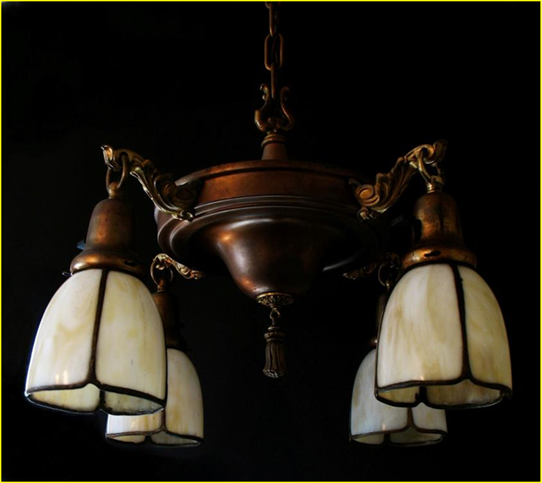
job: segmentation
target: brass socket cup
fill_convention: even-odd
[[[143,278],[146,273],[142,262],[134,250],[135,240],[135,218],[131,207],[125,200],[118,198],[109,198],[97,203],[92,214],[83,251],[73,259],[70,268],[72,273],[92,268],[106,268],[125,272]]]
[[[441,191],[432,191],[421,196],[417,201],[414,208],[414,218],[413,243],[410,249],[403,258],[402,265],[403,270],[422,263],[447,262],[451,261],[476,267],[476,256],[464,244],[458,209],[455,200],[449,195]]]

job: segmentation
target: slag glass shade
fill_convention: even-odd
[[[201,388],[197,373],[190,359],[180,350],[169,348],[167,352],[168,362],[168,390],[167,403],[164,410],[156,414],[140,416],[109,416],[107,424],[106,437],[112,440],[127,443],[142,443],[146,441],[154,444],[168,446],[198,446],[203,439],[203,405]]]
[[[440,443],[447,432],[447,427],[445,411],[429,408],[422,403],[413,408],[398,408],[383,403],[377,400],[374,393],[375,387],[375,368],[376,350],[373,349],[363,360],[357,373],[354,385],[351,410],[350,429],[351,439],[357,442],[373,445],[387,444],[402,446],[418,446]]]
[[[506,330],[501,311],[494,295],[482,278],[471,268],[450,263],[417,265],[405,273],[394,288],[386,307],[380,329],[377,352],[376,383],[376,396],[385,403],[401,406],[414,406],[421,402],[435,408],[483,407],[497,403],[505,396],[511,396],[512,385],[510,355]]]
[[[51,407],[74,412],[92,412],[99,408],[113,414],[146,414],[158,411],[165,406],[166,380],[166,360],[164,334],[161,318],[151,295],[146,287],[138,278],[121,272],[98,269],[89,269],[76,273],[67,280],[54,295],[43,316],[34,345],[27,377],[25,394],[32,402]]]

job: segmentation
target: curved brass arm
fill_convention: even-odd
[[[116,171],[122,171],[123,178],[127,172],[138,179],[146,193],[159,210],[176,218],[189,221],[194,217],[192,210],[198,195],[201,182],[196,180],[177,186],[171,174],[163,174],[158,171],[151,161],[128,149],[114,149],[110,146],[104,145],[102,148],[105,162],[109,169]]]
[[[398,271],[401,266],[401,258],[396,252],[387,252],[365,266],[359,269],[344,273],[342,276],[350,280],[355,280],[368,277],[372,275],[376,272],[377,273],[379,282],[386,287],[392,284],[394,277],[389,274],[386,276],[383,275],[383,270],[386,269],[393,274]]]
[[[159,285],[159,277],[156,275],[161,271],[169,270],[169,275],[171,279],[173,275],[172,269],[174,269],[182,276],[187,279],[199,280],[207,276],[204,272],[192,269],[176,261],[166,254],[165,253],[161,253],[155,256],[151,264],[151,268],[150,270],[151,276],[156,284]]]
[[[446,141],[440,140],[431,145],[427,144],[416,147],[405,156],[399,158],[393,168],[387,173],[377,173],[375,184],[362,184],[352,178],[349,183],[354,186],[354,193],[361,206],[358,216],[362,221],[375,218],[386,211],[394,205],[404,192],[410,180],[414,174],[419,173],[425,180],[428,192],[441,189],[444,181],[440,165],[446,151]],[[428,167],[433,167],[437,172],[433,175],[428,172]]]

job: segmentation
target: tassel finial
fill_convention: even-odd
[[[262,294],[258,298],[258,302],[272,309],[270,314],[271,324],[264,335],[266,342],[266,362],[263,371],[264,375],[271,378],[278,378],[283,377],[287,374],[285,351],[285,331],[277,325],[277,320],[281,316],[279,308],[289,305],[293,302],[293,297],[287,294],[275,293]]]

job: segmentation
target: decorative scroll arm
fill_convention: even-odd
[[[125,170],[139,181],[145,192],[159,210],[176,218],[189,221],[194,217],[192,211],[198,195],[201,182],[197,179],[177,186],[171,174],[163,174],[158,171],[151,161],[128,149],[114,149],[110,146],[104,145],[102,149],[106,166],[113,171],[123,171],[123,178]]]
[[[187,266],[180,263],[171,258],[170,256],[164,253],[160,253],[154,257],[151,266],[151,275],[154,281],[158,284],[155,274],[165,270],[171,270],[175,269],[180,275],[187,279],[199,280],[207,276],[204,272],[192,269]]]
[[[344,273],[342,276],[350,280],[357,280],[361,278],[365,278],[377,273],[379,283],[387,288],[391,285],[398,274],[401,267],[401,258],[396,252],[386,252],[376,259],[359,269]]]
[[[420,174],[426,183],[428,191],[440,190],[444,183],[444,179],[440,165],[446,150],[446,141],[440,140],[431,145],[427,144],[416,147],[405,156],[399,158],[390,172],[377,174],[375,184],[363,184],[352,178],[349,182],[354,188],[354,193],[361,206],[358,216],[362,221],[375,218],[389,209],[396,203],[406,189],[411,178],[416,173]],[[436,174],[430,174],[428,168],[434,169]]]
[[[401,196],[407,187],[410,180],[417,171],[404,157],[400,157],[389,173],[377,173],[375,184],[362,184],[354,179],[350,179],[350,184],[354,186],[354,193],[361,206],[358,216],[361,220],[373,219],[386,211],[394,205]]]

